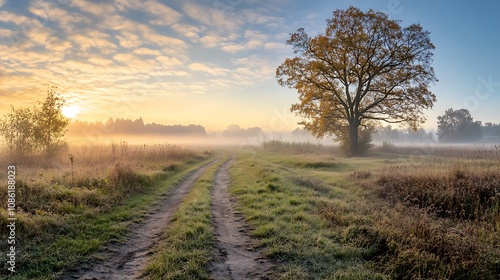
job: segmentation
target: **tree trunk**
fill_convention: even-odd
[[[349,156],[355,156],[359,154],[359,140],[358,133],[359,123],[358,121],[354,121],[350,123],[349,128],[349,139],[350,143],[349,148]]]

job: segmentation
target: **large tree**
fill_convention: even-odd
[[[423,110],[432,107],[437,98],[429,89],[429,85],[437,81],[431,65],[434,47],[429,38],[429,33],[416,23],[403,28],[398,20],[390,20],[387,14],[371,10],[364,12],[352,6],[346,10],[335,10],[332,18],[327,20],[326,32],[311,38],[302,27],[292,34],[287,44],[293,46],[295,57],[285,59],[284,63],[276,69],[278,84],[298,90],[300,102],[291,106],[291,111],[304,118],[302,125],[317,137],[335,135],[347,149],[349,155],[358,155],[363,147],[368,147],[361,136],[365,130],[359,128],[368,127],[375,122],[404,123],[415,129],[424,121]]]

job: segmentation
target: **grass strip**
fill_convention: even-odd
[[[371,249],[348,242],[343,235],[345,226],[338,223],[332,226],[332,217],[327,218],[330,214],[343,219],[342,214],[343,202],[336,199],[335,189],[327,185],[319,189],[304,187],[304,181],[292,180],[305,173],[305,168],[286,168],[270,159],[259,154],[250,154],[238,153],[230,173],[231,179],[230,192],[236,196],[238,208],[247,220],[252,229],[251,235],[260,241],[260,245],[264,253],[278,263],[276,279],[383,279],[384,277],[367,267],[366,257],[370,254]],[[315,180],[306,184],[319,184]],[[332,195],[325,195],[324,191],[332,192]],[[360,219],[359,224],[366,222]],[[324,214],[326,208],[329,212]]]
[[[212,224],[211,203],[210,195],[214,184],[214,178],[216,173],[219,168],[227,159],[223,159],[208,169],[194,184],[191,191],[185,198],[180,206],[167,230],[165,239],[162,244],[158,252],[154,255],[147,268],[145,273],[149,279],[211,279],[205,269],[213,257],[213,250],[215,242],[214,235],[214,229]]]

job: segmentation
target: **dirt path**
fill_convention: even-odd
[[[155,247],[178,208],[179,204],[188,193],[193,185],[206,169],[217,162],[218,158],[210,163],[198,169],[170,191],[163,201],[152,210],[150,215],[146,218],[144,222],[133,230],[125,243],[118,245],[112,245],[108,246],[106,252],[101,253],[105,260],[94,265],[88,270],[84,270],[78,271],[72,275],[64,278],[65,279],[139,279]]]
[[[228,191],[229,179],[228,170],[233,160],[233,158],[220,167],[216,175],[214,188],[212,192],[212,211],[214,219],[215,235],[217,240],[216,245],[216,260],[210,264],[209,270],[212,278],[217,279],[269,279],[269,273],[272,266],[271,262],[263,257],[259,252],[252,250],[252,241],[248,234],[243,217],[234,210]]]

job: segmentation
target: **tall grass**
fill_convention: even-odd
[[[263,142],[263,146],[264,150],[272,152],[300,153],[315,153],[321,151],[323,145],[319,144],[315,144],[308,141],[304,142],[290,142],[278,140],[268,140]]]
[[[56,212],[60,203],[71,203],[76,207],[80,205],[104,205],[116,202],[127,194],[142,191],[151,184],[155,176],[167,171],[175,171],[188,162],[201,158],[199,154],[192,150],[175,145],[166,144],[129,146],[125,141],[118,144],[104,145],[89,145],[69,146],[67,154],[61,154],[53,163],[51,167],[47,167],[42,161],[17,162],[4,155],[0,164],[5,167],[13,161],[18,172],[17,179],[17,206],[22,211],[33,214],[38,210]],[[7,197],[7,190],[3,187],[0,191],[0,197]],[[0,208],[6,209],[6,200],[0,200]],[[6,175],[1,174],[0,178]]]
[[[382,145],[374,147],[372,150],[387,153],[393,153],[406,155],[429,156],[434,156],[467,159],[483,159],[496,160],[500,162],[500,145],[448,145],[442,144],[426,145],[406,146],[408,145],[400,146],[396,145],[390,142],[383,142]]]
[[[12,158],[5,154],[0,157],[0,165],[5,166],[14,163],[17,171],[16,182],[16,211],[18,235],[23,239],[18,249],[19,257],[17,261],[21,272],[12,279],[59,278],[63,270],[86,258],[101,247],[104,243],[122,238],[133,220],[139,221],[148,205],[159,198],[161,193],[174,184],[177,176],[194,165],[208,158],[210,154],[205,154],[179,146],[167,144],[145,145],[129,145],[125,142],[108,145],[69,145],[65,154],[53,159],[49,165],[43,160],[26,161],[22,159]],[[7,235],[7,199],[0,199],[0,233],[2,241]],[[0,198],[7,198],[7,188],[0,188]],[[158,184],[163,179],[168,180],[168,185]],[[0,174],[0,179],[5,180],[6,172]],[[5,254],[0,259],[4,264]]]
[[[386,211],[387,218],[382,218],[375,227],[377,233],[384,237],[388,244],[388,250],[379,259],[383,267],[398,279],[499,279],[500,271],[500,165],[490,154],[487,159],[453,159],[431,158],[419,163],[392,165],[385,167],[380,175],[374,182],[379,187],[375,188],[377,194],[401,211]]]

